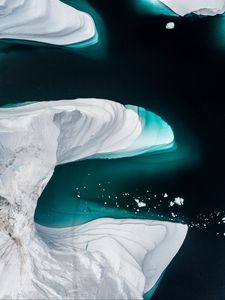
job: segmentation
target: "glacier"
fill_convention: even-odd
[[[34,223],[34,214],[38,198],[52,176],[55,166],[82,159],[101,158],[117,158],[170,149],[174,146],[174,136],[171,127],[157,115],[135,106],[125,106],[117,102],[103,99],[77,99],[29,103],[26,105],[0,108],[0,275],[0,299],[71,299],[141,299],[145,293],[152,289],[183,243],[187,232],[187,226],[183,224],[152,220],[100,218],[79,225],[63,228],[51,228]]]
[[[36,42],[59,46],[76,46],[82,44],[87,45],[96,43],[97,37],[96,27],[94,21],[90,15],[84,12],[78,10],[58,0],[0,0],[0,39],[5,40],[11,40]]]

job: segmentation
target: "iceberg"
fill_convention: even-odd
[[[156,285],[161,275],[181,246],[187,233],[187,226],[183,224],[150,220],[101,218],[66,228],[51,228],[33,223],[37,200],[53,174],[55,166],[82,159],[99,158],[114,158],[137,155],[144,153],[171,149],[174,145],[174,136],[171,127],[158,116],[141,108],[129,105],[125,106],[116,102],[102,99],[78,99],[28,103],[26,105],[0,108],[0,284],[0,299],[74,299],[139,299]]]
[[[158,14],[167,15],[172,17],[183,16],[193,13],[199,15],[208,16],[212,16],[225,13],[225,0],[197,0],[193,1],[183,0],[135,0],[136,6],[143,11],[149,11],[154,14]]]
[[[212,16],[219,14],[223,14],[225,11],[225,1],[223,0],[197,0],[193,1],[185,0],[158,0],[161,2],[171,9],[172,10],[177,14],[181,16],[188,15],[186,14],[194,13],[199,15]]]
[[[89,14],[80,11],[58,0],[13,0],[15,1],[7,0],[0,0],[0,39],[11,39],[11,40],[36,42],[59,46],[64,46],[79,45],[83,43],[95,43],[97,34],[95,24],[92,18]]]
[[[99,294],[93,297],[99,299],[141,299],[145,293],[152,289],[169,263],[175,255],[183,242],[187,231],[187,226],[185,225],[167,222],[136,219],[121,219],[101,218],[78,226],[63,228],[52,228],[36,225],[39,234],[49,246],[54,245],[58,251],[66,252],[71,246],[71,240],[77,249],[88,251],[98,259],[104,257],[107,261],[108,266],[124,286],[124,288],[111,291],[107,291],[107,286],[102,286],[99,290]],[[121,296],[119,297],[118,293],[121,289]],[[108,283],[108,288],[110,288],[110,283]],[[59,239],[59,236],[64,238]]]

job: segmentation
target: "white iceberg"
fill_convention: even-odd
[[[180,197],[175,197],[174,202],[175,204],[180,205],[178,206],[184,205],[184,199]]]
[[[105,218],[92,221],[82,225],[66,228],[49,228],[34,224],[33,216],[38,198],[51,177],[56,165],[90,157],[113,157],[124,156],[126,152],[130,153],[150,147],[158,149],[172,144],[174,139],[172,129],[158,116],[153,123],[152,131],[148,128],[150,139],[143,139],[147,135],[142,135],[145,124],[136,110],[112,101],[93,99],[78,99],[35,103],[24,106],[0,109],[0,287],[0,299],[7,299],[91,299],[122,299],[141,298],[145,292],[152,288],[181,246],[187,231],[187,225],[165,222],[133,219],[119,220]]]
[[[61,46],[78,44],[93,39],[97,33],[96,32],[95,24],[92,18],[89,14],[80,11],[58,0],[0,0],[0,39],[9,39],[31,41],[44,43]]]
[[[166,29],[169,29],[170,30],[175,28],[175,23],[173,22],[168,22],[166,25]]]
[[[124,287],[123,289],[107,291],[106,286],[103,285],[99,290],[101,297],[95,297],[98,299],[106,299],[106,292],[109,299],[118,299],[118,291],[121,290],[124,295],[121,299],[139,299],[154,286],[169,263],[176,254],[183,242],[187,231],[187,226],[185,225],[167,222],[136,219],[120,219],[102,218],[87,223],[83,225],[66,228],[49,228],[38,225],[37,228],[39,233],[48,244],[51,249],[53,244],[56,249],[65,253],[70,249],[72,244],[77,249],[90,252],[96,258],[101,261],[101,257],[105,258],[108,266],[112,270],[115,277],[118,278]]]
[[[225,11],[225,1],[223,0],[193,0],[195,1],[189,0],[158,0],[167,6],[177,14],[181,16],[182,16],[186,15],[190,13],[194,13],[200,15],[206,15],[213,16],[219,14],[223,14]]]

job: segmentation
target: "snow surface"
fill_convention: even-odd
[[[35,225],[33,219],[36,205],[38,198],[51,177],[56,165],[85,158],[93,157],[97,154],[110,158],[111,154],[121,152],[124,156],[126,149],[143,147],[143,138],[139,144],[142,129],[142,122],[137,112],[116,102],[98,99],[78,99],[70,100],[39,102],[24,106],[0,109],[0,287],[0,299],[7,299],[121,299],[142,298],[144,292],[153,287],[163,271],[180,248],[187,231],[187,226],[175,223],[133,219],[119,220],[107,218],[95,220],[85,224],[68,228],[56,229]],[[146,146],[152,147],[158,143],[162,144],[162,133],[165,138],[165,144],[173,142],[173,136],[171,128],[167,125],[155,135],[155,140],[146,140]]]
[[[89,14],[77,10],[69,6],[58,0],[0,0],[0,16],[1,20],[0,25],[0,39],[14,39],[34,41],[57,45],[68,45],[83,42],[89,40],[95,36],[96,32],[94,21]]]
[[[212,16],[217,14],[221,14],[225,12],[225,0],[174,0],[158,0],[167,6],[176,13],[181,16],[183,16],[190,13],[194,13],[200,15],[207,15]]]

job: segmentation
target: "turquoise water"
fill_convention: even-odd
[[[151,212],[150,205],[146,203],[152,196],[149,190],[146,191],[148,197],[145,201],[144,209],[137,206],[137,201],[142,201],[143,197],[132,195],[132,192],[124,192],[121,196],[118,186],[118,182],[115,186],[115,179],[123,182],[123,187],[125,187],[124,177],[121,173],[122,170],[129,170],[129,167],[124,167],[124,163],[130,165],[131,174],[135,172],[140,172],[141,168],[135,164],[135,160],[128,156],[140,156],[144,161],[144,166],[150,166],[153,153],[158,153],[159,157],[167,152],[170,153],[176,149],[174,141],[174,136],[171,127],[155,114],[140,107],[129,105],[126,106],[138,113],[141,121],[143,132],[137,140],[134,146],[132,146],[125,153],[121,152],[114,155],[108,155],[108,157],[119,158],[126,155],[128,159],[86,160],[58,166],[53,176],[39,200],[35,215],[35,221],[40,224],[55,227],[61,227],[81,224],[95,219],[104,217],[123,218],[133,218],[156,219],[156,214]],[[157,288],[163,275],[161,275],[154,287],[144,295],[144,300],[151,299]],[[152,140],[161,140],[164,141],[169,140],[172,142],[165,144],[160,144],[155,147],[145,147]],[[18,102],[15,104],[6,104],[1,107],[6,108],[30,105],[33,102]],[[105,170],[107,175],[102,174],[101,170]],[[102,158],[100,155],[95,158]],[[97,179],[98,183],[93,183]],[[126,187],[131,191],[130,187]]]
[[[133,145],[124,152],[95,155],[88,159],[57,166],[53,175],[38,201],[37,208],[35,214],[35,221],[42,225],[57,227],[77,225],[99,218],[109,217],[116,218],[137,218],[167,220],[179,222],[185,222],[181,215],[182,209],[172,208],[176,212],[176,216],[171,217],[171,208],[168,207],[171,197],[179,196],[172,192],[170,197],[163,195],[168,191],[165,184],[164,194],[162,188],[158,183],[164,177],[166,178],[175,172],[184,164],[189,164],[188,158],[193,162],[194,156],[190,157],[189,152],[183,148],[176,145],[174,141],[174,135],[171,127],[155,114],[142,108],[134,106],[126,105],[131,109],[135,110],[139,115],[143,128],[142,133]],[[158,146],[151,145],[151,141],[157,141]]]
[[[13,107],[24,106],[34,103],[34,101],[28,101],[26,102],[19,102],[11,104],[12,103],[1,105],[3,106],[0,106],[2,108],[9,108]]]
[[[151,213],[150,217],[176,221],[182,220],[194,222],[199,227],[190,228],[184,244],[163,279],[158,292],[154,295],[154,299],[166,299],[181,300],[213,298],[223,299],[224,295],[224,225],[218,212],[224,211],[224,150],[224,104],[225,92],[223,88],[225,75],[224,34],[224,22],[222,16],[210,18],[187,17],[181,18],[157,14],[153,15],[146,7],[140,10],[137,6],[141,1],[89,0],[90,5],[100,14],[103,27],[98,29],[99,43],[86,48],[78,49],[27,46],[23,45],[12,46],[6,51],[0,54],[0,75],[1,105],[8,103],[15,103],[21,100],[31,101],[36,100],[73,99],[83,97],[91,97],[111,99],[126,104],[140,105],[159,114],[172,126],[176,139],[177,148],[170,152],[132,158],[112,160],[90,160],[56,168],[56,172],[39,202],[37,212],[42,211],[53,216],[45,222],[54,225],[57,216],[62,225],[66,218],[60,212],[61,202],[73,201],[71,207],[75,207],[77,187],[83,198],[95,202],[108,199],[108,195],[114,195],[132,203],[135,196],[147,201]],[[71,186],[62,190],[62,185],[53,190],[53,182],[61,183],[60,173],[67,177],[74,175]],[[176,195],[185,198],[185,206],[169,208],[168,204]],[[176,30],[166,30],[164,25],[171,20],[176,20]],[[71,4],[80,3],[84,0],[70,0]],[[54,198],[46,197],[51,190]],[[163,193],[168,193],[168,198],[163,198]],[[172,217],[171,212],[177,213],[177,217]],[[99,182],[105,185],[100,190]],[[54,209],[59,213],[54,218]],[[141,215],[147,207],[140,209]],[[131,196],[123,196],[128,191]],[[59,191],[62,197],[56,197]],[[103,195],[103,188],[108,191]],[[212,254],[215,259],[209,260]],[[114,210],[118,209],[115,202]],[[58,181],[53,178],[56,174]],[[45,200],[51,203],[46,205]],[[69,223],[74,221],[72,217]]]
[[[79,49],[91,46],[97,43],[98,43],[98,33],[96,32],[95,36],[92,38],[83,42],[76,43],[72,44],[65,45],[59,46],[61,45],[56,45],[45,43],[35,41],[18,39],[1,39],[1,42],[6,44],[4,45],[10,45],[19,44],[30,45],[38,47],[45,47],[43,46],[50,47],[61,47],[66,48]]]
[[[148,111],[143,108],[132,105],[126,105],[126,107],[137,112],[141,121],[142,127],[142,133],[133,145],[128,148],[126,152],[121,151],[116,153],[95,155],[88,159],[57,166],[53,175],[38,201],[37,208],[35,214],[35,221],[40,224],[52,227],[60,227],[78,225],[99,218],[107,217],[118,218],[134,218],[167,220],[179,222],[185,222],[182,216],[177,210],[176,217],[171,218],[171,210],[167,208],[172,197],[166,196],[167,189],[162,194],[162,189],[158,185],[158,180],[175,172],[183,165],[185,161],[189,164],[187,157],[189,156],[189,150],[185,152],[183,148],[176,145],[172,128],[158,116],[152,112]],[[7,104],[2,107],[14,107],[19,106],[28,105],[32,102],[19,102],[15,104]],[[157,141],[158,145],[151,145],[151,141]],[[139,201],[143,204],[140,208]]]
[[[144,300],[150,300],[154,294],[160,283],[162,279],[165,272],[165,270],[161,275],[156,283],[152,289],[147,292],[144,296]]]
[[[35,215],[35,221],[39,224],[56,227],[78,225],[95,219],[104,217],[125,218],[162,219],[162,215],[157,215],[152,208],[156,205],[154,200],[158,200],[156,195],[153,196],[151,191],[147,189],[134,190],[134,183],[139,181],[136,177],[147,178],[154,176],[157,172],[165,172],[165,166],[170,164],[171,155],[176,149],[174,141],[174,135],[171,127],[158,116],[151,112],[139,107],[128,105],[126,106],[138,113],[142,124],[142,133],[136,141],[125,151],[121,151],[114,153],[95,155],[90,159],[57,166],[53,175],[50,181],[39,199]]]
[[[223,55],[225,47],[225,14],[221,14],[223,15],[219,15],[217,18],[213,18],[211,22],[212,22],[211,26],[210,31],[211,42],[214,47],[218,50],[219,50],[221,55]]]
[[[178,16],[177,14],[170,9],[165,5],[158,0],[133,0],[134,7],[136,8],[143,13],[148,13],[158,15],[177,16]]]
[[[171,151],[175,149],[176,145],[175,146],[174,136],[172,128],[157,115],[154,113],[143,108],[132,105],[126,105],[126,107],[136,112],[139,116],[142,126],[142,133],[135,142],[134,145],[132,145],[124,151],[120,151],[115,153],[94,155],[94,158],[118,158],[131,157],[144,154],[156,152],[164,152],[169,150]]]
[[[171,212],[168,206],[171,197],[165,198],[163,193],[159,191],[158,180],[168,176],[176,170],[173,166],[173,157],[172,153],[155,154],[131,158],[117,159],[90,160],[80,161],[56,167],[55,172],[53,176],[39,199],[35,214],[35,221],[40,224],[53,227],[60,227],[76,225],[87,222],[94,219],[103,217],[124,218],[137,218],[182,221],[179,215],[179,211],[176,218],[171,218]],[[136,200],[143,201],[147,205],[143,207],[138,207]],[[162,163],[166,164],[165,168],[162,167]],[[175,207],[172,211],[176,211]],[[168,192],[165,188],[165,193]]]

